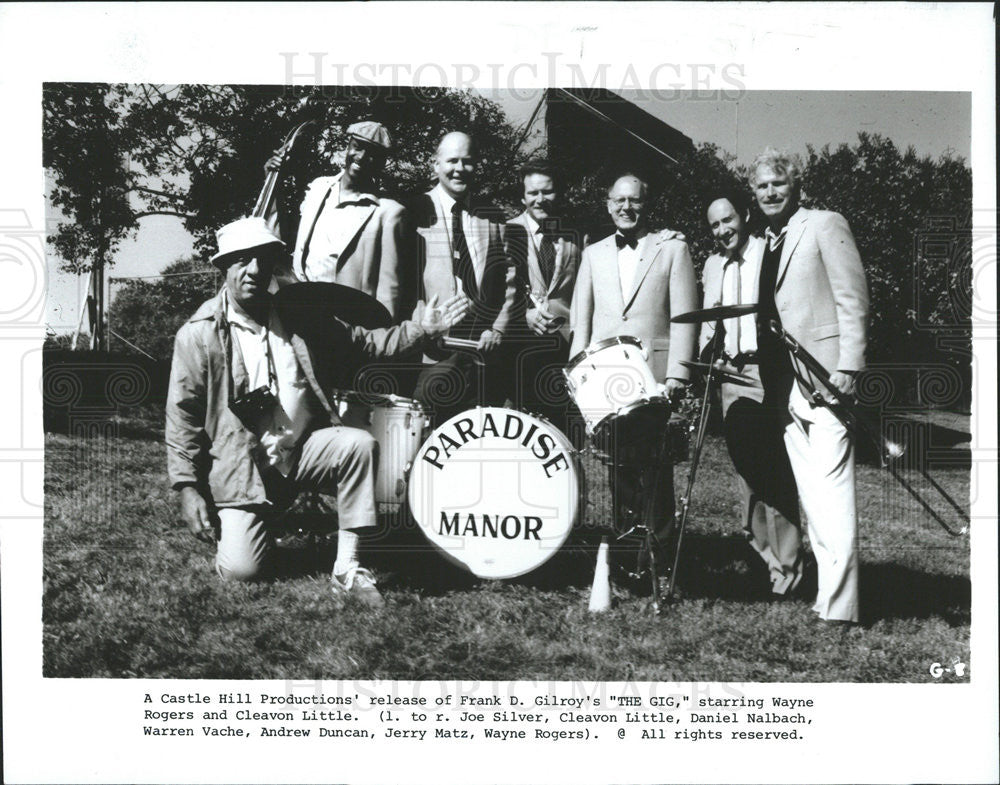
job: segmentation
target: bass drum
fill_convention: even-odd
[[[456,415],[435,429],[417,452],[409,478],[408,497],[411,514],[428,540],[444,555],[480,578],[503,579],[520,576],[542,565],[561,548],[578,518],[581,494],[581,474],[577,455],[567,438],[546,420],[518,411],[495,407],[481,407]]]

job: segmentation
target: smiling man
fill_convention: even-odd
[[[502,405],[510,393],[509,357],[503,344],[516,307],[515,269],[505,247],[505,226],[490,219],[496,210],[476,203],[474,195],[480,163],[474,141],[464,132],[449,132],[442,137],[435,152],[433,171],[438,184],[429,192],[418,196],[408,206],[416,226],[419,275],[425,299],[437,296],[441,301],[462,290],[471,300],[471,309],[465,320],[451,329],[450,337],[473,342],[479,354],[479,365],[469,353],[451,353],[433,365],[430,358],[417,380],[414,396],[435,408],[441,417],[460,410],[471,404]]]
[[[724,431],[728,449],[737,475],[737,485],[741,500],[740,521],[750,544],[767,568],[772,594],[783,597],[795,589],[802,577],[801,539],[797,489],[782,438],[787,413],[785,400],[773,394],[766,396],[759,372],[757,322],[755,313],[723,321],[721,334],[716,334],[716,322],[703,323],[700,341],[703,357],[712,342],[720,340],[723,360],[754,382],[749,387],[724,381],[721,387]],[[714,194],[707,203],[706,218],[718,250],[706,260],[703,272],[704,308],[756,303],[765,242],[749,233],[750,197],[735,190]]]
[[[695,310],[697,303],[696,281],[685,236],[670,229],[650,233],[647,224],[649,197],[647,183],[631,173],[619,177],[608,191],[606,207],[617,230],[608,237],[584,249],[571,307],[572,339],[570,353],[571,358],[593,343],[618,336],[631,336],[641,341],[649,368],[669,399],[675,400],[683,396],[689,372],[682,362],[694,359],[696,332],[694,324],[671,324],[671,316]],[[622,524],[629,486],[634,483],[637,465],[656,460],[654,451],[639,452],[638,458],[629,455],[613,456],[618,465],[610,467],[616,522]],[[654,516],[665,524],[673,520],[675,510],[671,459],[668,454],[659,465],[658,493],[653,505]],[[640,433],[634,441],[655,448],[658,434]]]
[[[293,272],[300,280],[338,283],[364,292],[378,299],[398,322],[412,307],[415,286],[412,231],[408,226],[403,205],[378,194],[377,184],[391,149],[391,140],[385,127],[374,121],[362,121],[347,127],[348,140],[342,171],[336,175],[317,178],[310,183],[300,208],[300,217],[292,261]],[[268,222],[274,231],[290,222],[278,212],[279,199],[275,199]],[[266,168],[270,171],[280,166],[280,158],[276,156],[269,160]]]
[[[519,286],[530,293],[523,319],[519,318],[517,324],[521,328],[516,336],[515,371],[518,393],[517,404],[532,412],[542,414],[565,431],[569,401],[562,375],[569,349],[569,315],[581,250],[578,234],[569,227],[560,213],[560,188],[554,172],[545,161],[531,161],[521,169],[523,212],[507,223],[507,251],[516,266]]]
[[[847,396],[853,392],[855,374],[864,367],[868,310],[867,284],[859,253],[846,219],[836,212],[806,209],[800,205],[800,173],[795,160],[770,148],[756,158],[749,181],[768,226],[759,282],[759,359],[765,393],[787,401],[790,420],[784,430],[784,439],[807,520],[810,541],[817,561],[819,589],[813,609],[824,621],[858,622],[858,588],[857,520],[853,437],[828,407],[815,404],[801,379],[796,383],[794,375],[806,373],[789,360],[788,352],[766,325],[775,320],[828,370],[830,383]],[[810,380],[818,390],[827,392],[821,381]]]

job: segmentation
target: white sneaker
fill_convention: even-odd
[[[377,588],[376,582],[371,572],[365,568],[356,565],[351,567],[344,573],[331,575],[331,587],[334,595],[346,595],[356,597],[358,601],[370,608],[377,609],[384,607],[385,603],[383,598]]]

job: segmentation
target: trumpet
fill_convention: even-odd
[[[954,498],[920,465],[917,469],[929,484],[954,511],[963,523],[957,527],[949,524],[911,484],[900,473],[893,463],[904,455],[905,447],[901,444],[883,437],[881,431],[873,426],[863,414],[851,397],[840,391],[830,380],[830,374],[817,359],[775,320],[770,320],[769,328],[784,344],[794,359],[793,370],[798,381],[815,404],[827,407],[848,431],[867,441],[875,447],[882,467],[888,470],[897,481],[949,535],[957,537],[969,533],[970,517]],[[817,378],[835,402],[831,402],[812,380]]]

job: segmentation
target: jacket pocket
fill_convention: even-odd
[[[817,341],[839,336],[839,323],[835,321],[813,328],[810,332],[810,339]]]

